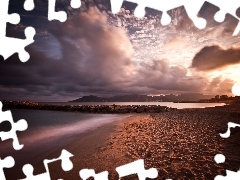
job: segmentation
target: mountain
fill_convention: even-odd
[[[136,94],[126,95],[122,95],[110,97],[107,98],[90,95],[91,96],[84,96],[75,100],[69,102],[165,102],[184,101],[196,101],[202,99],[209,99],[215,97],[212,95],[205,95],[197,93],[190,93],[192,94],[188,94],[174,95],[173,94],[167,95],[156,96],[140,95]]]

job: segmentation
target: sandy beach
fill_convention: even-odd
[[[75,180],[80,179],[79,175],[79,171],[84,168],[93,169],[98,173],[104,171],[109,171],[109,179],[119,179],[115,169],[116,167],[141,159],[145,159],[145,168],[157,168],[159,175],[157,179],[213,179],[217,175],[224,175],[226,169],[234,171],[238,170],[240,166],[240,128],[233,129],[230,138],[224,139],[220,137],[219,133],[225,133],[227,129],[227,123],[230,122],[240,123],[239,113],[238,109],[210,108],[204,109],[186,109],[160,113],[133,115],[117,123],[98,128],[94,131],[85,134],[62,147],[75,155],[71,159],[75,167],[71,171],[67,172],[62,171],[60,162],[52,163],[49,167],[51,174],[51,179],[58,179],[58,178]],[[7,169],[6,173],[10,179],[20,178],[24,178],[20,171],[15,169],[14,178],[12,173],[14,169]],[[224,154],[226,157],[226,162],[222,164],[217,164],[214,160],[215,154]],[[45,173],[42,163],[34,164],[35,169],[34,174]],[[54,158],[60,155],[61,151],[60,149],[53,153],[48,154],[46,158]],[[138,179],[136,174],[122,179]]]

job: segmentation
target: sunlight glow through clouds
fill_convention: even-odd
[[[237,96],[240,96],[240,83],[235,83],[232,88],[232,93]]]
[[[240,78],[240,72],[239,74],[240,64],[236,64],[238,65],[233,65],[226,67],[221,68],[223,69],[218,69],[217,71],[213,71],[207,72],[207,73],[210,78],[214,78],[220,76],[223,78],[227,78],[237,82]]]

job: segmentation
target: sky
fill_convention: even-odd
[[[21,21],[18,25],[7,24],[7,36],[25,39],[24,29],[29,26],[35,27],[36,31],[35,42],[26,48],[32,58],[26,63],[21,63],[16,53],[5,61],[0,56],[0,99],[40,101],[70,101],[86,95],[94,95],[103,97],[127,94],[149,94],[153,95],[168,94],[200,93],[205,94],[223,94],[232,95],[231,88],[240,78],[240,35],[236,36],[232,35],[238,23],[237,19],[229,15],[223,23],[218,23],[212,18],[219,8],[207,3],[198,14],[207,20],[207,27],[202,30],[197,29],[187,15],[183,7],[177,8],[169,12],[173,22],[165,27],[160,24],[162,12],[147,8],[145,17],[140,19],[133,16],[136,5],[125,1],[120,12],[114,16],[111,11],[111,5],[109,0],[82,0],[81,9],[71,9],[69,0],[57,0],[56,11],[63,10],[67,12],[68,18],[66,22],[62,23],[58,21],[48,21],[47,17],[48,9],[48,0],[35,0],[35,9],[29,13],[23,9],[24,0],[10,0],[9,13],[20,13]]]

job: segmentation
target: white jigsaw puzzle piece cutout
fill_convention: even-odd
[[[59,20],[61,22],[65,22],[67,19],[67,13],[63,11],[56,12],[55,9],[56,0],[49,0],[48,7],[48,20],[50,21],[55,20]],[[81,4],[81,0],[71,0],[71,3],[70,4],[72,8],[80,8]]]
[[[35,29],[32,27],[27,27],[24,32],[26,37],[26,39],[22,39],[6,37],[6,27],[8,22],[12,24],[17,24],[20,22],[20,18],[19,14],[13,13],[15,14],[8,14],[9,4],[9,0],[1,0],[0,3],[0,55],[2,55],[4,59],[5,60],[11,56],[15,53],[18,53],[19,58],[21,62],[25,62],[29,60],[30,56],[28,52],[26,52],[25,48],[34,42],[34,37],[36,33]],[[67,19],[67,15],[65,11],[56,12],[55,9],[56,0],[49,0],[48,7],[48,20],[50,21],[54,20],[58,20],[61,22],[65,22]],[[24,7],[24,9],[28,11],[32,11],[35,7],[34,0],[25,0]],[[71,7],[74,8],[79,8],[81,5],[81,0],[71,0]]]
[[[236,123],[229,122],[228,125],[228,127],[227,132],[222,134],[221,132],[220,135],[222,138],[226,138],[230,137],[231,130],[229,129],[232,128],[240,127],[240,124],[236,124]]]
[[[55,10],[56,0],[48,0],[48,19],[49,21],[56,20],[60,21],[61,22],[65,22],[67,19],[67,13],[63,11],[56,12]],[[35,6],[34,4],[34,0],[25,0],[24,7],[25,10],[29,11],[33,10]],[[71,7],[76,9],[81,7],[81,0],[71,0],[71,4],[70,2]]]
[[[236,18],[240,21],[240,16],[239,18],[236,14],[237,9],[240,7],[240,1],[238,0],[231,0],[230,2],[225,0],[209,0],[207,1],[219,7],[221,9],[215,14],[214,19],[218,22],[223,22],[227,13],[230,14]],[[233,36],[237,36],[239,34],[240,30],[240,22],[239,22],[233,34]]]
[[[13,157],[9,156],[4,159],[2,160],[0,157],[0,180],[6,180],[6,179],[3,169],[6,168],[11,168],[15,165],[15,161],[14,161]]]
[[[232,15],[237,18],[238,18],[240,17],[236,16],[236,12],[237,10],[240,6],[240,1],[238,0],[231,0],[230,2],[225,0],[206,0],[209,2],[220,8],[220,10],[215,14],[214,19],[218,22],[223,22],[225,19],[226,14],[228,13]]]
[[[218,175],[216,176],[214,180],[239,180],[240,178],[240,170],[237,172],[232,171],[228,170],[226,170],[226,176]],[[235,123],[230,122],[229,121],[228,126],[227,132],[222,134],[220,132],[220,136],[223,138],[229,138],[231,133],[230,128],[233,128],[240,127],[240,125]],[[217,154],[214,159],[216,163],[224,163],[226,158],[225,157],[225,156],[221,154]]]
[[[67,16],[66,12],[62,11],[56,12],[55,9],[56,0],[49,0],[48,7],[48,20],[50,21],[55,20],[59,20],[61,22],[65,22],[67,20]]]
[[[216,154],[218,155],[215,155],[214,159],[217,164],[224,163],[226,159],[224,155],[220,154]]]
[[[240,171],[236,172],[231,171],[227,170],[226,171],[226,176],[223,176],[219,175],[214,178],[214,180],[239,180],[240,178]]]
[[[0,123],[5,122],[3,121],[8,121],[11,125],[11,130],[7,132],[0,132],[0,137],[2,140],[2,141],[10,139],[13,139],[13,147],[15,150],[19,150],[23,148],[24,145],[20,145],[17,135],[17,131],[24,131],[28,128],[28,124],[27,124],[26,120],[22,119],[15,123],[13,120],[12,114],[11,111],[7,111],[3,112],[2,109],[2,105],[3,107],[1,100],[0,102]]]
[[[8,12],[9,0],[1,0],[0,3],[0,55],[2,55],[4,59],[5,60],[15,53],[19,53],[19,58],[22,62],[26,62],[30,57],[30,55],[25,51],[25,47],[33,43],[34,42],[33,38],[35,34],[36,33],[34,28],[30,27],[25,28],[25,33],[26,39],[22,40],[23,39],[12,38],[6,37],[6,28],[7,22],[11,23],[12,24],[18,24],[20,21],[20,16],[17,14],[10,14],[9,16]]]
[[[20,180],[51,180],[50,173],[48,166],[48,164],[49,164],[56,161],[61,160],[62,162],[61,166],[64,171],[69,171],[73,168],[73,164],[71,160],[70,159],[73,155],[69,152],[65,150],[62,150],[61,154],[58,158],[50,160],[45,160],[43,161],[46,172],[41,174],[35,175],[33,175],[33,171],[34,169],[32,165],[28,164],[24,165],[22,169],[24,174],[26,175],[26,178]]]
[[[240,30],[240,22],[239,22],[233,34],[233,36],[237,36],[239,34]]]
[[[137,174],[139,180],[146,180],[146,178],[148,178],[153,179],[158,177],[158,172],[156,168],[151,168],[147,170],[145,169],[144,164],[144,160],[142,159],[140,159],[136,161],[122,166],[116,168],[117,173],[118,171],[119,177],[119,178],[135,174]]]
[[[87,180],[88,178],[93,177],[94,179],[95,180],[108,180],[108,173],[109,175],[108,171],[105,171],[97,174],[96,175],[95,170],[91,169],[83,169],[79,172],[79,176],[84,180]]]
[[[181,6],[185,6],[184,7],[189,17],[193,22],[197,28],[202,29],[206,27],[206,20],[202,18],[198,17],[198,13],[202,7],[205,1],[206,0],[170,0],[166,1],[152,0],[125,0],[126,1],[139,4],[135,10],[135,16],[139,17],[140,18],[144,16],[145,14],[145,9],[146,7],[161,11],[162,11],[163,15],[162,14],[161,24],[164,25],[168,25],[171,21],[171,17],[167,13],[168,11],[176,8]],[[227,13],[231,14],[233,16],[239,20],[240,20],[240,18],[236,15],[236,11],[240,6],[240,1],[238,0],[232,0],[231,2],[224,0],[208,0],[208,2],[220,8],[220,11],[216,13],[216,14],[214,18],[217,22],[223,22]],[[115,14],[119,12],[124,1],[124,0],[111,0],[111,2],[112,12]],[[238,34],[240,29],[240,25],[238,25],[233,34],[233,35],[237,35]]]
[[[70,4],[72,8],[76,9],[81,7],[81,1],[79,0],[71,0],[71,4]]]
[[[24,7],[24,9],[28,11],[32,11],[34,8],[35,7],[34,0],[25,0]]]
[[[185,6],[185,8],[188,14],[189,18],[191,18],[197,27],[201,29],[205,27],[206,26],[206,22],[207,21],[202,18],[197,17],[197,15],[202,6],[204,2],[202,1],[182,0],[169,0],[166,2],[155,0],[147,0],[149,1],[143,0],[125,0],[127,1],[138,4],[137,8],[135,10],[135,16],[140,17],[138,18],[144,17],[145,13],[145,9],[146,7],[161,11],[162,11],[163,15],[162,14],[161,24],[163,25],[167,25],[171,22],[171,18],[167,12],[168,11],[176,8],[181,6]],[[112,0],[111,0],[112,12],[115,13],[119,12],[121,8],[122,4],[124,0],[118,0],[120,1]]]

